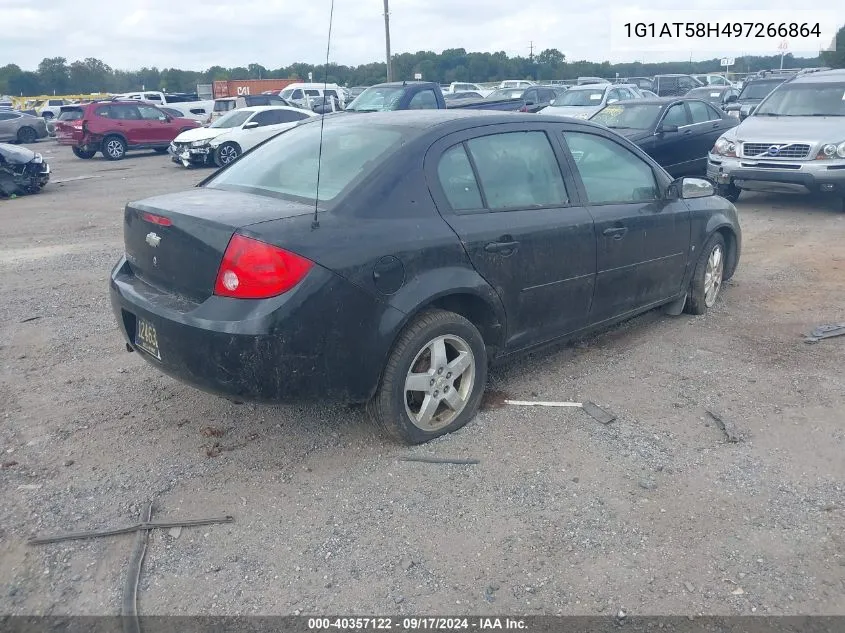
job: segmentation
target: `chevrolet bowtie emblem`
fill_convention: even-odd
[[[154,232],[149,232],[146,237],[146,242],[152,247],[157,247],[162,239]]]

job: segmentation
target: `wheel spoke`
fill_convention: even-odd
[[[405,390],[413,392],[423,392],[427,393],[429,391],[431,378],[427,373],[412,373],[407,376],[405,384]]]
[[[453,374],[453,378],[460,376],[470,368],[473,362],[471,354],[467,352],[460,352],[459,356],[449,363],[448,367],[449,371]]]
[[[416,416],[416,420],[419,425],[429,426],[440,403],[439,399],[427,394],[424,399],[421,407]]]
[[[445,341],[442,337],[432,342],[431,347],[431,368],[435,370],[440,367],[446,366],[448,361],[446,352]]]
[[[461,396],[457,389],[452,388],[444,395],[443,400],[452,410],[456,412],[460,410],[464,404],[464,400]]]

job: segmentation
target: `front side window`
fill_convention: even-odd
[[[626,148],[606,138],[593,134],[578,132],[564,132],[564,138],[575,161],[590,204],[594,205],[615,203],[620,204],[651,201],[659,198],[659,189],[651,166],[641,158]]]
[[[527,132],[514,132],[490,135],[469,140],[467,146],[475,163],[488,208],[492,210],[523,209],[567,204],[568,198],[556,156],[545,133],[537,131]]]
[[[685,126],[690,124],[690,122],[686,109],[682,103],[678,103],[669,108],[663,120],[663,125],[674,125],[680,127]]]
[[[142,118],[145,120],[159,120],[163,115],[161,111],[154,107],[145,105],[139,105],[138,109]]]
[[[423,90],[413,96],[409,104],[409,109],[437,109],[437,100],[433,90]]]

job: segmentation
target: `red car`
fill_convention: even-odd
[[[151,149],[165,154],[171,141],[182,132],[200,126],[199,121],[183,118],[174,118],[155,106],[137,101],[108,101],[62,107],[55,126],[56,137],[59,144],[72,146],[73,153],[79,158],[91,159],[99,150],[107,160],[122,160],[128,150]]]

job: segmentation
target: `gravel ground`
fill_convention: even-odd
[[[707,317],[645,315],[592,339],[531,356],[491,373],[489,404],[467,428],[412,450],[384,440],[356,407],[237,405],[182,386],[125,351],[108,305],[107,274],[120,255],[122,208],[125,201],[190,187],[209,172],[183,169],[157,154],[132,154],[125,162],[81,161],[51,141],[37,144],[53,166],[54,183],[39,195],[0,202],[0,461],[0,614],[117,614],[133,536],[122,536],[41,546],[26,545],[31,535],[117,526],[136,521],[145,501],[155,501],[154,520],[234,515],[233,524],[152,533],[139,588],[140,614],[587,614],[627,612],[642,614],[845,614],[845,336],[808,346],[801,336],[818,324],[845,321],[845,216],[832,201],[748,193],[739,204],[745,239],[741,268]],[[619,416],[605,427],[579,410],[526,408],[500,404],[502,395],[518,399],[592,400]],[[478,458],[478,465],[444,465],[398,461],[405,454]],[[731,442],[706,410],[719,414],[740,441]]]

